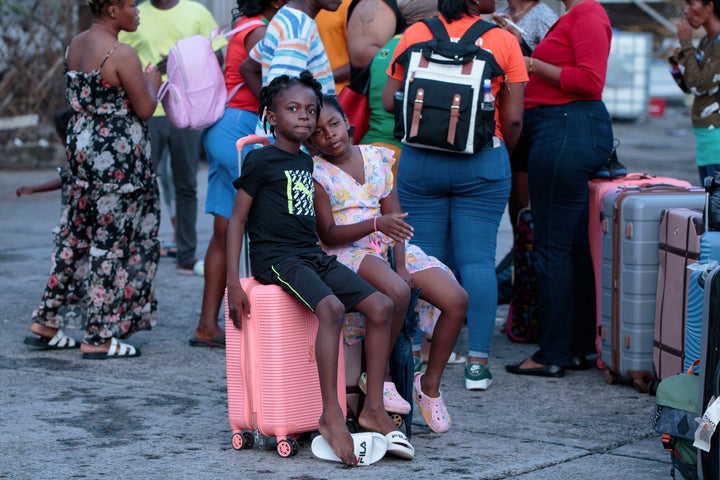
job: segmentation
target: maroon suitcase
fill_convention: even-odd
[[[687,311],[687,296],[690,273],[686,266],[698,262],[700,254],[700,238],[704,230],[702,212],[685,208],[675,208],[665,211],[660,225],[659,240],[659,266],[655,313],[653,357],[655,372],[659,380],[683,372],[685,328]]]

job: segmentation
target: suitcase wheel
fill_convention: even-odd
[[[254,446],[255,439],[253,433],[249,431],[245,431],[243,432],[242,433],[242,437],[244,441],[243,444],[243,449],[252,449]]]
[[[277,452],[280,457],[287,458],[293,456],[299,451],[299,443],[293,438],[289,437],[279,441],[277,445]]]
[[[242,437],[241,433],[234,433],[232,436],[231,442],[232,446],[235,450],[241,450],[243,447],[244,441]]]
[[[232,446],[235,450],[250,449],[254,448],[254,437],[252,433],[253,432],[245,431],[241,433],[234,433],[231,442]]]
[[[619,382],[619,378],[616,372],[613,371],[606,368],[604,371],[604,377],[607,383],[610,384],[618,384]]]
[[[390,416],[392,420],[397,428],[401,428],[403,425],[404,420],[403,419],[402,415],[401,415],[397,413],[392,413]]]

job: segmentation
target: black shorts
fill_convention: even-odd
[[[334,295],[342,302],[347,311],[351,311],[359,303],[377,290],[351,270],[337,260],[335,256],[329,256],[324,253],[314,253],[305,255],[291,257],[277,262],[267,269],[254,276],[262,284],[275,284],[296,298],[314,312],[319,302],[327,296]]]

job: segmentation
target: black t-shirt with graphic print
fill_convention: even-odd
[[[314,186],[312,178],[313,162],[310,156],[304,153],[292,154],[271,145],[248,153],[242,165],[241,177],[232,182],[236,189],[242,189],[254,199],[248,217],[247,230],[250,241],[250,260],[254,274],[260,273],[281,259],[302,254],[324,252],[318,244],[317,225],[313,202]]]

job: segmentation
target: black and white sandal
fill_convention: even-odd
[[[123,343],[112,337],[109,350],[106,352],[86,352],[82,354],[82,359],[92,359],[101,360],[112,359],[131,358],[140,356],[141,354],[140,350],[129,344]]]
[[[79,347],[79,343],[72,338],[65,335],[62,329],[58,329],[55,335],[51,338],[39,336],[33,337],[26,337],[23,343],[29,345],[45,350],[60,350],[75,349]]]

